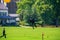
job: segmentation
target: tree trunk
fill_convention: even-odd
[[[54,26],[58,27],[59,26],[58,21],[58,16],[56,19],[56,24],[55,22],[56,25]]]

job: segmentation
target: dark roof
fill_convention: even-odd
[[[8,8],[2,3],[0,3],[0,10],[7,10]]]
[[[10,19],[12,17],[8,16],[0,16],[0,19]]]
[[[10,19],[15,18],[17,17],[6,16],[0,16],[0,19]]]

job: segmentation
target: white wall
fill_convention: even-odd
[[[1,3],[3,3],[3,0],[1,0]]]

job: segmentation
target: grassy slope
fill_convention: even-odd
[[[7,37],[6,39],[4,37],[0,38],[0,40],[38,40],[42,40],[42,35],[41,35],[43,31],[44,33],[44,40],[60,40],[60,28],[35,28],[34,30],[31,28],[23,28],[19,27],[21,28],[16,27],[18,28],[14,27],[6,27],[6,31]],[[0,27],[0,37],[2,34],[2,27]]]

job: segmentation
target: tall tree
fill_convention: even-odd
[[[57,28],[59,24],[58,24],[60,13],[60,0],[50,0],[50,3],[54,6],[55,14],[55,24]]]
[[[56,3],[56,0],[22,0],[19,2],[17,2],[18,9],[17,12],[18,13],[22,15],[24,16],[22,16],[23,20],[24,22],[24,20],[28,22],[30,17],[31,17],[32,14],[32,18],[33,18],[38,21],[34,21],[37,22],[41,23],[42,20],[45,24],[50,24],[48,25],[53,24],[54,24],[54,21],[57,27],[58,23],[58,18],[60,14],[59,10],[60,10],[60,9],[57,9],[60,7],[59,5],[60,3],[58,0]]]

